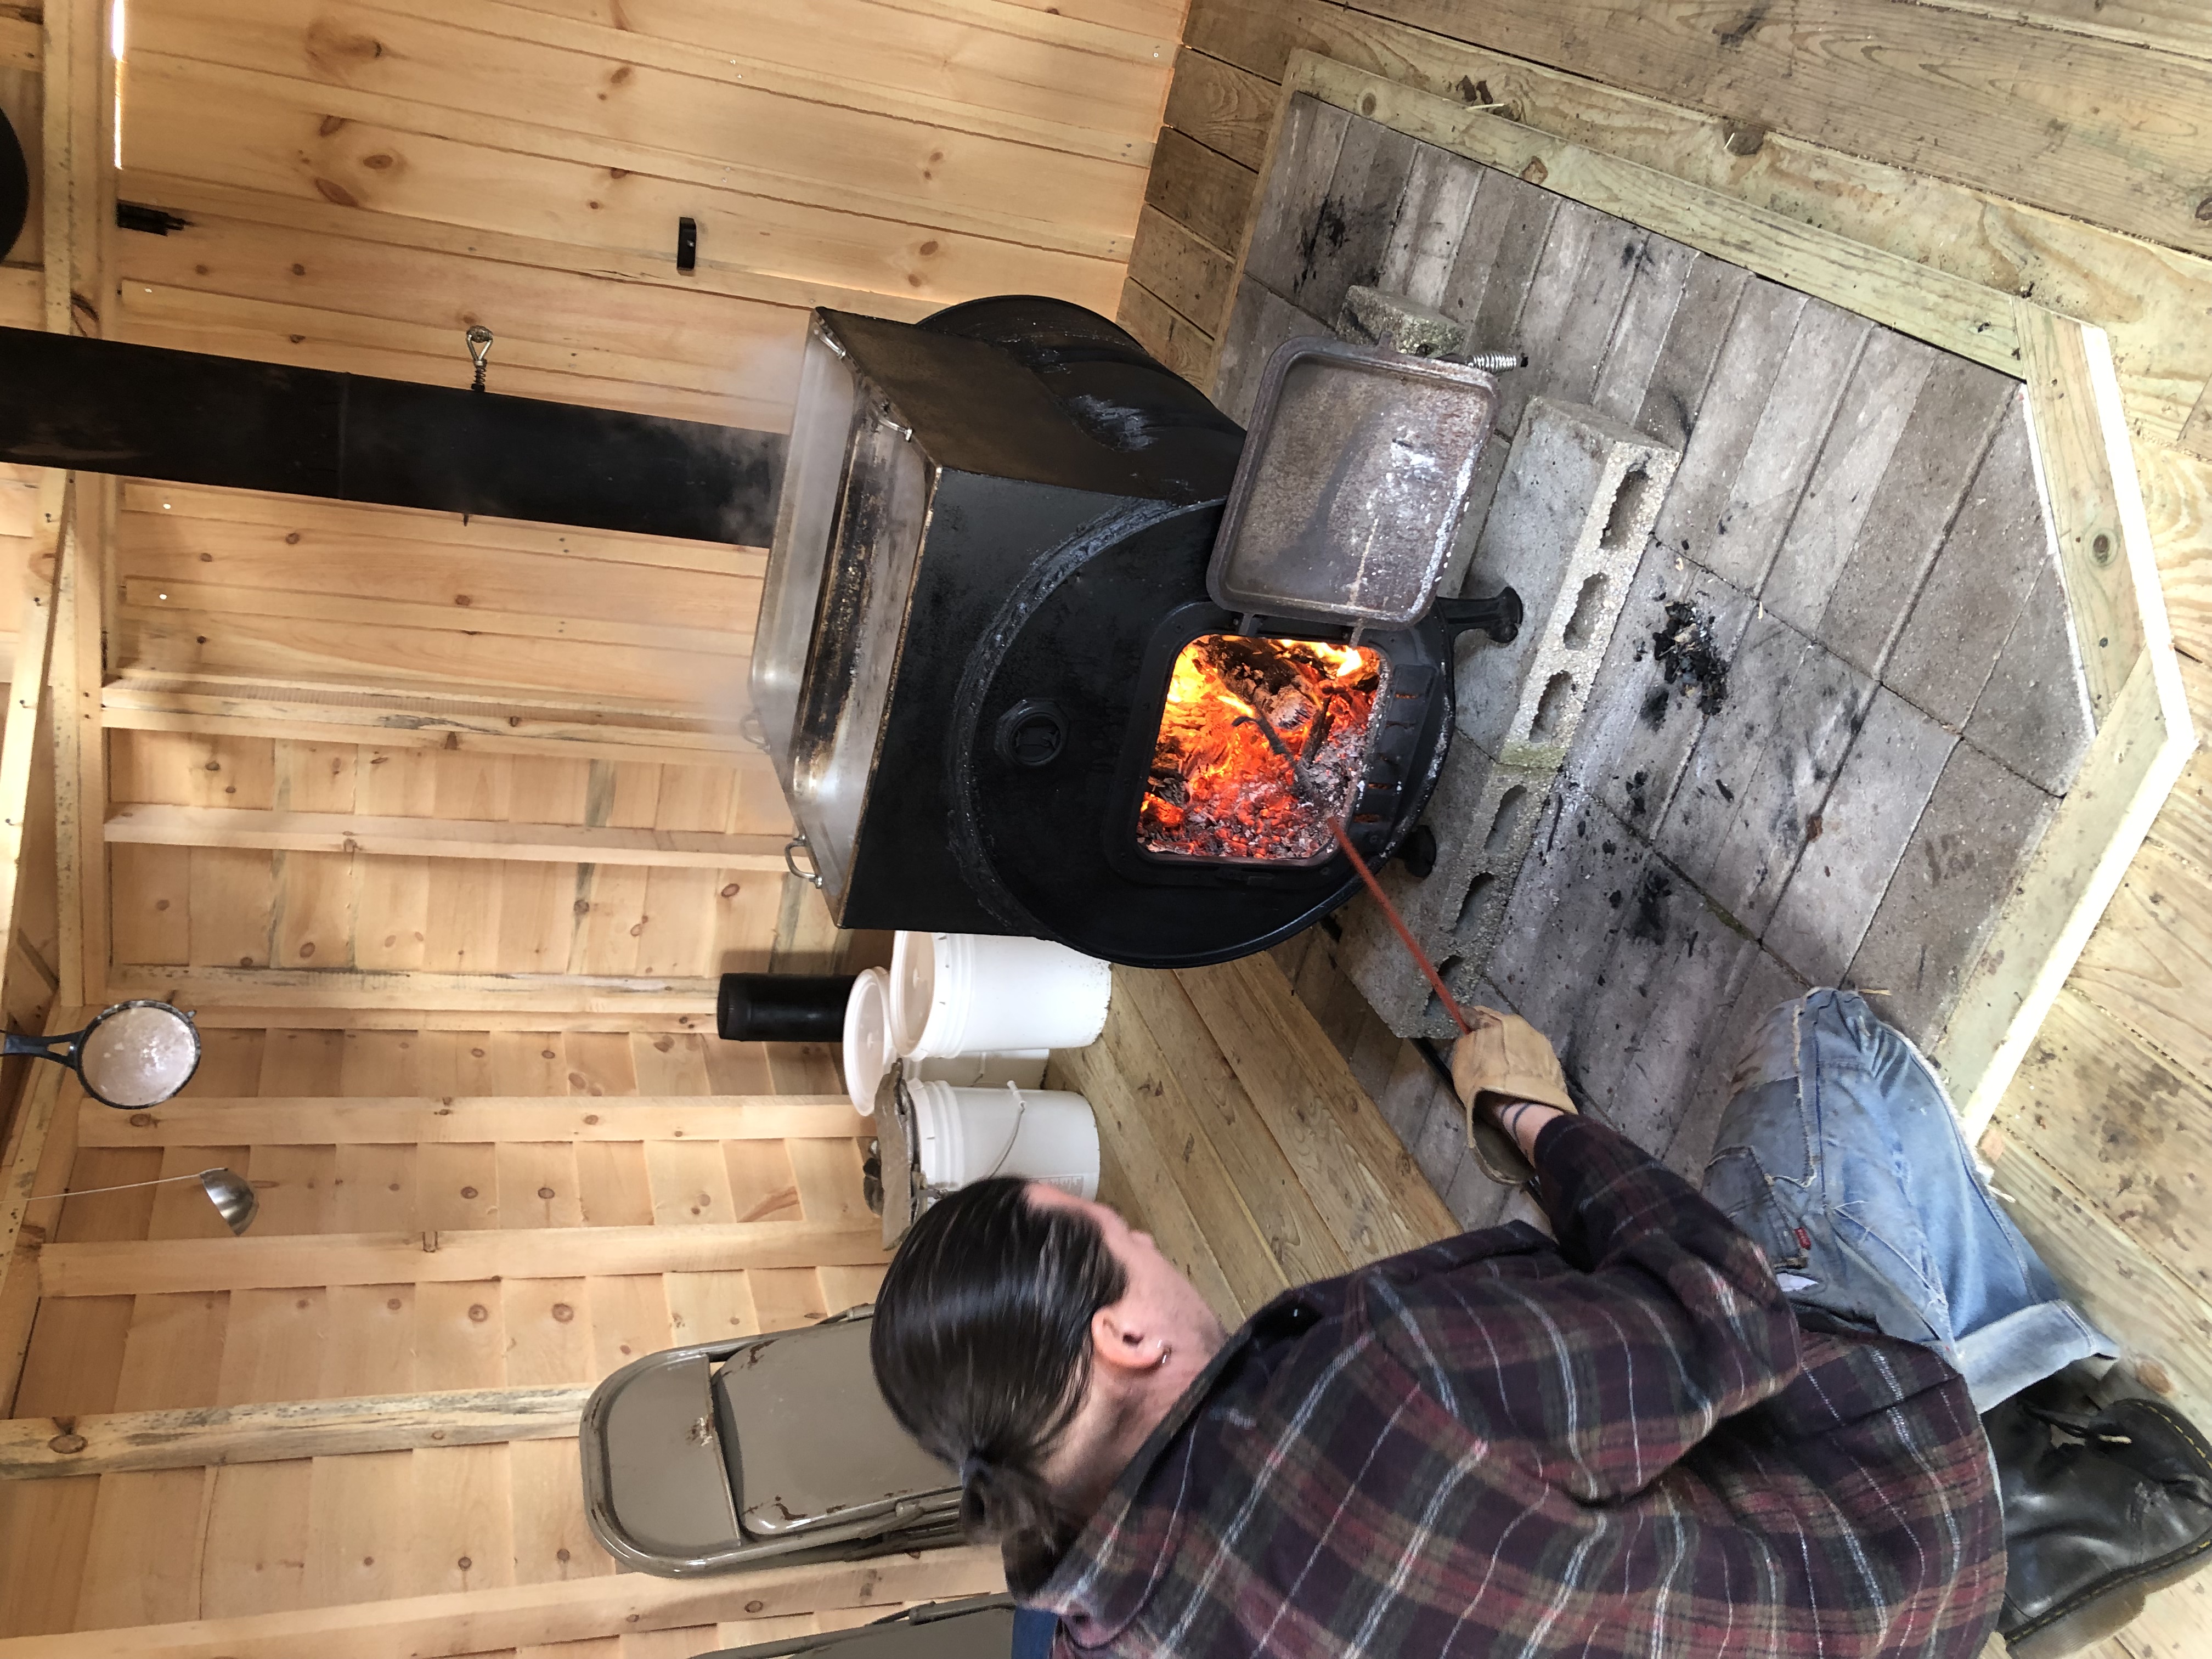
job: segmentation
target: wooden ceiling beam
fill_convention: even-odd
[[[0,1659],[295,1659],[309,1653],[319,1659],[437,1659],[618,1635],[635,1635],[718,1624],[743,1641],[747,1620],[866,1606],[889,1611],[920,1597],[945,1599],[1003,1589],[1003,1573],[996,1550],[975,1547],[859,1561],[779,1567],[697,1579],[666,1580],[629,1573],[264,1613],[0,1639]]]
[[[422,970],[293,969],[206,967],[176,968],[118,965],[109,974],[107,990],[112,998],[155,997],[193,1011],[219,1006],[307,1009],[337,1013],[364,1009],[403,1010],[417,1016],[434,1010],[533,1016],[525,1020],[503,1019],[507,1028],[540,1029],[534,1016],[556,1013],[696,1014],[702,1026],[712,1024],[718,977],[469,974]],[[342,1019],[315,1023],[343,1025]]]
[[[0,1480],[24,1480],[282,1461],[289,1459],[574,1437],[589,1386],[526,1387],[116,1413],[58,1419],[46,1417],[0,1420]]]
[[[225,1237],[196,1239],[46,1244],[38,1259],[41,1293],[48,1297],[112,1296],[319,1286],[472,1282],[487,1280],[880,1265],[887,1261],[876,1219],[868,1215],[867,1225],[799,1220],[666,1225],[591,1226],[408,1232]]]
[[[88,1100],[79,1111],[78,1144],[83,1147],[416,1145],[680,1140],[715,1141],[856,1138],[872,1131],[842,1095],[550,1097],[180,1098],[155,1108],[126,1114]]]
[[[134,805],[116,808],[104,826],[108,843],[258,849],[279,851],[715,870],[782,871],[787,835],[717,835],[708,832],[297,811]]]

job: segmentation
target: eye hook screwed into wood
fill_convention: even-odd
[[[487,326],[478,324],[471,326],[465,334],[465,341],[470,351],[473,366],[472,390],[478,392],[486,392],[486,380],[489,353],[495,341],[495,335]]]

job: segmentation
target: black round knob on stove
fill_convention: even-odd
[[[1416,824],[1400,846],[1398,855],[1401,863],[1409,874],[1418,878],[1425,878],[1434,871],[1438,854],[1438,846],[1435,830],[1425,822]]]
[[[1011,764],[1033,768],[1047,766],[1060,754],[1066,735],[1065,719],[1059,708],[1048,701],[1031,699],[1021,702],[1006,712],[997,723],[994,746],[999,757]]]

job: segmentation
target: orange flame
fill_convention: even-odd
[[[1139,824],[1139,842],[1152,852],[1206,859],[1304,861],[1324,855],[1333,844],[1328,816],[1349,810],[1357,793],[1374,702],[1382,684],[1383,659],[1371,647],[1212,634],[1194,641],[1179,655],[1171,675]],[[1309,799],[1294,788],[1290,768],[1269,744],[1260,724],[1263,719],[1303,766],[1325,804]]]

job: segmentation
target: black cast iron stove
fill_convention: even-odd
[[[1407,625],[1378,628],[1362,612],[1230,611],[1209,592],[1208,569],[1244,445],[1243,431],[1103,317],[1056,300],[1000,298],[967,302],[915,325],[817,311],[810,331],[754,659],[755,705],[815,876],[842,927],[1032,934],[1133,966],[1190,966],[1244,955],[1289,935],[1346,899],[1358,883],[1320,812],[1344,811],[1351,839],[1371,864],[1397,850],[1433,787],[1451,728],[1452,639],[1470,626],[1510,639],[1518,601],[1441,602]],[[1249,494],[1241,501],[1246,539],[1267,531]],[[1284,750],[1301,757],[1306,795],[1290,789]]]

